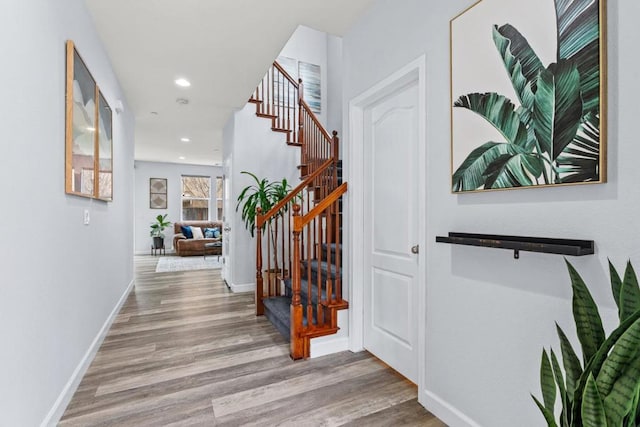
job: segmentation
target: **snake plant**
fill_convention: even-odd
[[[620,324],[606,337],[598,309],[585,283],[573,266],[567,262],[573,293],[573,314],[584,360],[580,360],[563,330],[556,324],[560,345],[561,366],[558,355],[551,348],[549,352],[543,349],[540,373],[542,401],[531,395],[541,411],[549,427],[635,427],[640,425],[640,289],[633,266],[628,262],[622,279],[609,261],[612,294],[618,308]],[[554,409],[558,398],[561,410],[558,419]]]
[[[557,54],[554,62],[544,65],[525,37],[512,25],[493,26],[492,32],[493,40],[518,99],[514,102],[503,95],[494,92],[462,94],[454,103],[454,107],[466,109],[484,118],[501,134],[504,140],[486,142],[471,151],[453,175],[452,190],[457,191],[593,181],[600,179],[600,52],[599,1],[587,0],[553,0],[555,5],[557,33]]]

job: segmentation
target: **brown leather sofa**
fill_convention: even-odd
[[[177,255],[182,256],[191,256],[196,255],[203,256],[205,253],[205,249],[204,245],[207,243],[222,242],[222,232],[223,226],[222,222],[214,221],[186,221],[182,222],[174,222],[174,228],[173,247]],[[220,232],[220,238],[187,239],[182,232],[181,226],[201,227],[204,236],[204,228],[218,228]],[[222,252],[222,246],[218,246],[206,249],[206,255],[220,255]]]

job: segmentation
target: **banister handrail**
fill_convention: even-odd
[[[330,141],[332,138],[321,123],[320,123],[315,114],[311,109],[311,108],[304,99],[299,100],[300,104],[300,105],[304,108],[316,126],[321,132],[326,139]]]
[[[311,210],[303,216],[298,216],[294,217],[293,231],[296,232],[302,231],[302,229],[331,205],[334,203],[347,191],[348,183],[345,182],[335,189]]]
[[[299,86],[297,81],[295,81],[291,75],[276,61],[273,61],[273,66],[278,69],[283,76],[289,80],[297,90]]]
[[[292,200],[306,187],[324,171],[333,165],[334,160],[330,158],[315,171],[307,177],[297,186],[287,194],[288,195],[271,208],[268,212],[263,215],[257,215],[256,222],[256,227],[259,228],[263,226],[266,221],[278,214],[279,211]]]

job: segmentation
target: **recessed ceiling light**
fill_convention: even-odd
[[[186,158],[187,157],[181,156],[179,156],[179,160],[185,160]]]
[[[183,137],[179,140],[182,142],[189,142],[191,141],[190,138],[184,137]]]
[[[175,84],[181,87],[190,87],[191,85],[191,84],[187,79],[183,78],[179,78],[175,80]]]

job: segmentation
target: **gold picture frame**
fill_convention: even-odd
[[[65,190],[67,194],[107,201],[113,201],[113,151],[112,112],[109,105],[72,41],[68,40],[66,44],[66,101],[65,136]]]
[[[606,140],[607,109],[606,48],[606,0],[564,2],[559,0],[480,0],[450,20],[451,153],[451,192],[456,193],[600,183],[606,182],[607,165]]]

